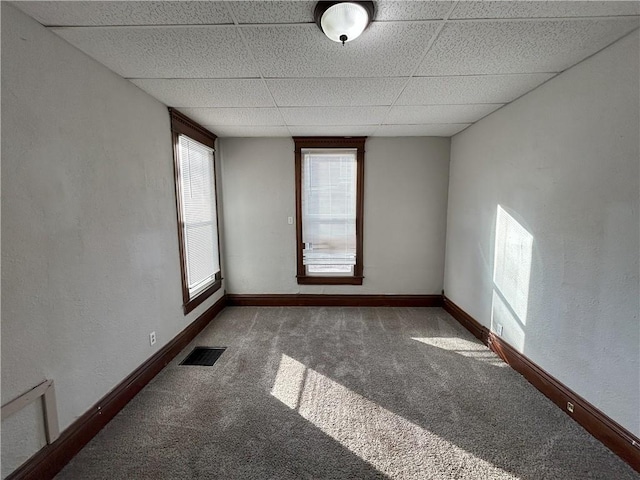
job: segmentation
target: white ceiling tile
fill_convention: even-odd
[[[299,126],[306,125],[325,125],[330,126],[353,125],[375,125],[380,124],[389,108],[385,106],[381,107],[368,107],[293,107],[279,108],[287,124]]]
[[[472,76],[426,77],[415,77],[411,79],[407,87],[397,101],[397,105],[468,104],[493,103],[507,103],[519,97],[554,76],[553,74],[524,74],[522,75],[494,75]]]
[[[52,30],[78,48],[124,77],[153,78],[215,78],[254,77],[259,76],[249,58],[235,26],[212,26],[208,27],[125,27],[57,28]]]
[[[376,21],[395,21],[418,20],[443,19],[450,9],[454,2],[448,1],[390,1],[382,0],[377,2],[377,10],[375,18]]]
[[[640,15],[640,3],[636,1],[465,1],[458,3],[450,18],[473,18],[477,19],[496,18],[528,18],[600,16],[629,15]]]
[[[603,48],[640,25],[639,20],[633,17],[629,18],[528,21],[467,21],[448,23],[424,59],[418,70],[417,75],[446,75],[557,72],[562,71]]]
[[[58,25],[52,30],[91,56],[168,105],[176,107],[220,136],[285,136],[296,135],[361,136],[450,136],[554,76],[553,72],[561,71],[603,48],[640,25],[639,13],[640,2],[507,1],[459,2],[449,20],[413,78],[409,79],[454,1],[376,1],[376,20],[357,40],[344,46],[327,39],[313,22],[314,0],[209,2],[182,1],[76,2],[16,2],[16,6],[46,25]],[[252,51],[247,53],[241,33]],[[402,91],[400,98],[390,110],[390,106]],[[232,26],[234,19],[245,26]],[[63,28],[75,25],[85,28]]]
[[[286,127],[280,126],[211,126],[203,125],[206,128],[219,137],[290,137],[291,135]]]
[[[233,125],[256,126],[271,126],[275,125],[284,126],[282,117],[276,108],[181,108],[180,111],[194,120],[204,125]]]
[[[391,105],[407,81],[407,77],[397,77],[395,78],[331,78],[311,79],[267,79],[267,84],[275,99],[277,106],[340,106]]]
[[[239,23],[251,24],[272,23],[313,23],[316,1],[301,1],[239,1],[229,2]],[[384,0],[376,2],[376,8],[375,21],[397,21],[442,19],[449,11],[453,3],[452,1],[390,1]]]
[[[477,104],[473,105],[439,105],[417,106],[394,106],[385,119],[384,124],[418,124],[441,123],[472,123],[478,120],[499,108],[503,104]]]
[[[380,125],[373,135],[377,137],[380,136],[432,136],[449,137],[454,135],[470,125],[471,124],[429,124],[425,125]]]
[[[376,128],[376,126],[369,125],[367,126],[288,126],[292,136],[368,136],[372,135]]]
[[[179,107],[273,107],[273,102],[263,81],[259,79],[132,79],[133,83],[168,106]]]
[[[409,76],[415,68],[416,64],[437,28],[437,22],[417,23],[393,23],[375,22],[358,39],[345,45],[329,40],[316,25],[257,26],[243,27],[243,32],[264,76],[274,78],[309,77],[370,77]]]
[[[190,24],[229,24],[233,23],[224,2],[176,1],[22,1],[14,3],[17,7],[43,24],[48,26],[117,25],[167,25]]]
[[[251,24],[276,23],[314,23],[314,10],[317,2],[299,0],[297,1],[238,1],[228,2],[232,9],[235,17],[238,23]]]

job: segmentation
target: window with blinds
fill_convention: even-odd
[[[297,280],[299,284],[342,284],[361,285],[363,277],[362,245],[364,151],[365,137],[295,137],[296,189]]]
[[[179,135],[179,155],[180,177],[182,189],[183,231],[186,265],[187,283],[190,297],[195,296],[215,281],[216,274],[220,271],[218,248],[213,150],[193,140],[185,135]]]
[[[303,260],[307,273],[313,275],[352,275],[356,260],[356,149],[303,149],[302,173],[303,181],[302,210]]]
[[[184,313],[188,313],[222,287],[218,234],[214,148],[216,136],[176,110],[170,108],[171,124],[173,137],[178,223],[178,230]]]

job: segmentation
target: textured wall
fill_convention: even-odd
[[[224,189],[224,217],[226,221],[225,247],[228,292],[242,294],[278,293],[399,294],[438,294],[442,287],[449,157],[449,138],[413,138],[371,138],[366,141],[364,208],[364,284],[360,286],[323,286],[297,285],[296,277],[295,225],[287,225],[287,216],[295,216],[294,145],[292,139],[220,139]]]
[[[182,308],[170,127],[166,107],[3,2],[2,11],[2,404],[49,378],[55,380],[60,422],[62,430],[203,312],[222,292],[184,318]],[[45,444],[40,406],[36,403],[2,423],[2,472],[4,477]],[[147,335],[156,330],[158,342],[151,348]]]
[[[452,140],[445,278],[445,294],[488,328],[503,324],[505,339],[554,376],[638,436],[640,429],[639,213],[639,37],[637,31],[467,129]],[[509,215],[508,228],[495,230],[498,205]],[[499,267],[494,277],[495,260]]]

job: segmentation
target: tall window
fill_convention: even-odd
[[[348,284],[361,285],[363,280],[362,247],[364,148],[365,137],[342,138],[330,137],[294,137],[296,157],[297,260],[297,279],[299,284]]]
[[[184,312],[188,313],[221,287],[221,276],[218,233],[215,174],[214,147],[216,136],[175,110],[170,109],[174,150],[179,236]]]

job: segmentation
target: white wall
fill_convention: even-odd
[[[540,366],[635,434],[640,436],[639,205],[639,36],[637,31],[452,138],[445,279],[445,294],[488,328],[499,321],[504,327],[504,338]],[[525,279],[512,277],[505,282],[513,300],[519,290],[522,298],[506,302],[497,295],[492,310],[495,227],[498,204],[533,236],[530,276],[527,289]],[[525,244],[517,235],[511,238],[512,272],[526,269]]]
[[[442,288],[450,143],[448,138],[369,138],[365,145],[364,234],[364,282],[362,286],[323,286],[297,285],[296,277],[295,225],[287,225],[287,216],[295,217],[294,140],[285,138],[259,139],[220,139],[220,150],[223,170],[226,268],[228,292],[238,294],[289,293],[368,294],[439,294]]]
[[[3,1],[2,12],[2,405],[48,378],[55,381],[61,429],[65,428],[185,327],[222,295],[223,290],[188,316],[183,316],[169,116],[165,106],[85,55]],[[2,475],[7,475],[45,444],[40,405],[36,403],[2,423]],[[151,348],[147,335],[156,330],[158,342]]]

